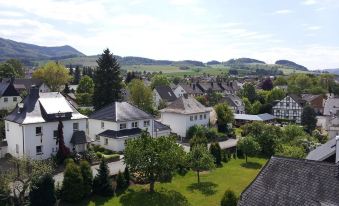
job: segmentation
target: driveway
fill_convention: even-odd
[[[123,155],[121,155],[119,161],[113,162],[108,163],[108,167],[110,172],[110,175],[114,175],[118,174],[119,171],[123,172],[125,168],[125,165],[123,161]],[[63,180],[63,176],[64,176],[63,172],[57,174],[53,177],[55,181],[55,185],[56,184],[59,182],[61,184]],[[93,174],[94,177],[98,172],[97,171],[98,167],[99,169],[99,164],[97,165],[91,166]]]

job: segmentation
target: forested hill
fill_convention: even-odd
[[[287,60],[279,60],[275,62],[275,64],[280,65],[287,66],[293,68],[297,69],[295,70],[307,71],[309,70],[305,67],[294,62]]]
[[[18,42],[12,40],[0,38],[0,61],[4,61],[8,59],[13,58],[20,59],[24,64],[28,63],[32,61],[48,59],[55,60],[68,58],[80,56],[85,56],[83,54],[72,47],[67,45],[63,46],[51,47],[39,46],[31,44],[24,43]]]

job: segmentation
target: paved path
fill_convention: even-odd
[[[225,149],[229,148],[234,147],[237,145],[238,139],[229,139],[225,141],[220,141],[219,144],[221,148],[221,149]],[[183,145],[184,151],[188,152],[190,151],[190,147],[189,144],[181,144],[179,143],[182,147]],[[208,149],[210,146],[210,142],[208,145]]]
[[[119,171],[123,172],[125,168],[125,165],[123,161],[123,155],[121,155],[119,161],[113,162],[108,163],[109,170],[111,175],[115,175],[118,174]],[[57,174],[53,177],[55,181],[55,183],[59,182],[61,184],[63,180],[63,177],[64,175],[62,171],[61,173]],[[93,172],[93,176],[94,176],[98,173],[97,170],[99,168],[99,164],[97,165],[91,166]]]

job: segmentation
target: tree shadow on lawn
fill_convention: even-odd
[[[132,190],[134,189],[130,189],[125,193],[127,194],[122,195],[120,199],[120,202],[122,206],[160,206],[164,205],[169,206],[188,206],[190,205],[185,197],[180,193],[176,191],[172,190],[170,190],[162,189],[153,193],[151,193],[145,190],[138,191]]]
[[[191,191],[197,190],[201,192],[203,194],[207,196],[209,196],[214,194],[218,191],[215,189],[218,185],[212,182],[201,182],[199,183],[194,183],[188,186],[187,189]]]
[[[242,163],[241,166],[249,169],[260,169],[262,166],[262,164],[255,162],[249,162],[245,163]]]

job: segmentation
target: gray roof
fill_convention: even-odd
[[[220,87],[217,82],[206,82],[200,83],[201,82],[197,83],[198,85],[201,89],[202,90],[205,92],[209,91],[207,90],[218,91],[223,91],[223,88]]]
[[[165,125],[158,121],[154,121],[154,131],[160,131],[171,130],[169,126]]]
[[[227,95],[222,99],[227,102],[230,106],[235,107],[243,106],[244,105],[242,101],[238,96],[234,95]]]
[[[301,159],[297,159],[280,157],[272,157],[261,171],[256,178],[243,192],[240,197],[238,204],[240,206],[267,206],[276,205],[280,206],[293,205],[297,206],[302,205],[320,206],[323,205],[339,205],[339,172],[338,165],[330,163]]]
[[[159,111],[162,112],[175,113],[186,114],[190,114],[207,112],[211,111],[211,109],[206,107],[194,98],[189,96],[183,96],[177,99],[165,108]]]
[[[40,87],[43,83],[43,81],[38,79],[30,78],[32,79],[22,78],[15,78],[14,80],[14,84],[15,88],[21,89],[24,88],[27,90],[28,90],[34,85]],[[7,80],[8,82],[8,79]]]
[[[5,82],[0,82],[0,97],[3,96],[3,95],[7,89],[9,85],[9,83]]]
[[[71,119],[83,119],[87,117],[79,113],[64,97],[61,93],[57,92],[50,92],[46,93],[39,93],[39,96],[29,95],[23,100],[23,107],[20,112],[18,106],[7,116],[4,118],[9,121],[14,122],[21,124],[42,123],[52,121],[56,121],[55,119],[51,119],[47,118],[48,115],[62,113],[68,113],[68,117]]]
[[[319,97],[323,95],[321,95],[317,94],[319,95],[311,94],[302,94],[301,96],[303,100],[307,101],[305,102],[310,102]]]
[[[175,100],[176,98],[176,97],[172,90],[169,86],[159,86],[155,87],[155,89],[158,93],[162,99],[168,102],[171,102]]]
[[[234,114],[234,119],[236,120],[240,120],[257,121],[267,121],[271,120],[276,119],[276,117],[270,114],[266,113],[257,115],[243,114]]]
[[[97,135],[110,138],[119,139],[125,138],[129,136],[136,136],[141,134],[142,132],[143,131],[139,128],[134,128],[130,129],[126,129],[117,131],[113,130],[107,130]]]
[[[19,96],[19,94],[15,88],[14,87],[12,83],[8,82],[0,82],[0,97],[5,96]]]
[[[325,101],[324,110],[324,115],[330,115],[337,114],[337,113],[339,110],[339,98],[329,98]]]
[[[289,96],[297,103],[301,106],[303,106],[303,105],[305,102],[305,100],[304,100],[299,96],[295,94],[289,94],[286,96]]]
[[[190,83],[192,84],[179,84],[179,86],[180,86],[187,92],[185,93],[192,94],[203,94],[203,93],[200,89],[195,83]]]
[[[95,112],[91,115],[90,116],[91,119],[103,120],[107,121],[120,122],[133,120],[148,119],[153,119],[152,115],[145,112],[133,105],[127,102],[115,102]]]
[[[74,145],[84,144],[92,142],[91,141],[91,139],[86,135],[84,131],[74,131],[74,133],[73,134],[70,142]]]
[[[336,138],[332,138],[327,142],[326,143],[319,146],[313,150],[309,152],[309,153],[306,158],[306,159],[313,160],[322,161],[326,159],[335,154],[336,154]]]

